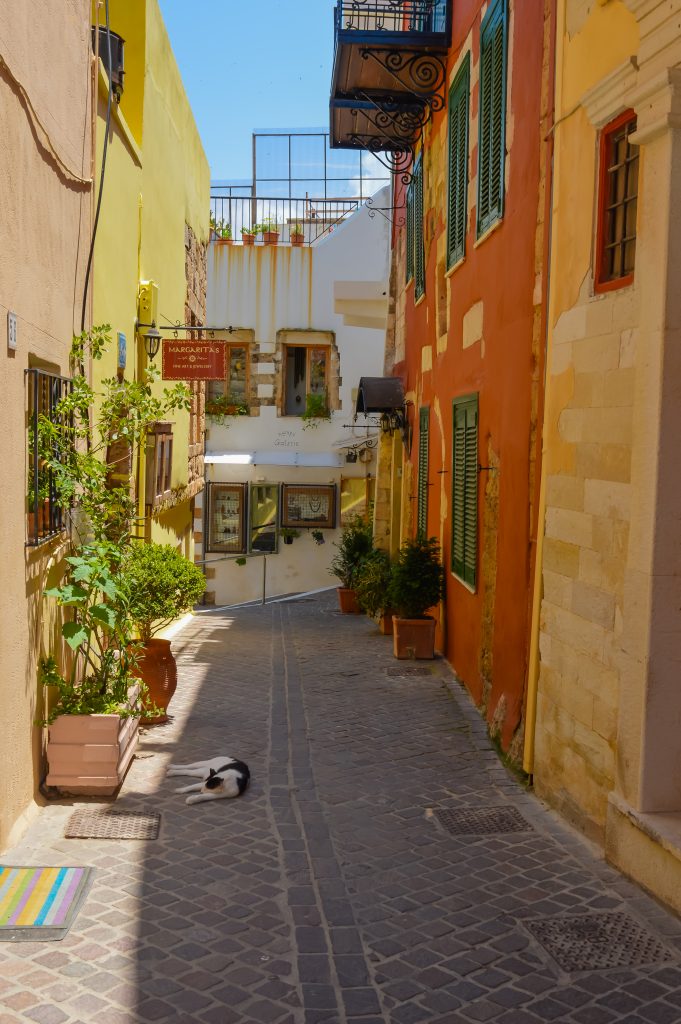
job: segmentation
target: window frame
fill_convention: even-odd
[[[305,396],[312,393],[317,394],[324,393],[326,400],[326,410],[330,413],[330,402],[329,387],[332,346],[328,344],[315,342],[305,343],[292,343],[286,342],[283,346],[283,380],[282,395],[283,415],[298,418],[304,416],[307,406],[307,401],[300,411],[290,412],[287,406],[288,384],[288,355],[289,349],[306,349],[305,381]],[[312,351],[325,351],[324,387],[323,392],[310,392],[311,375],[310,364]]]
[[[24,370],[27,388],[26,423],[26,503],[25,507],[26,547],[36,547],[59,536],[66,529],[66,519],[63,508],[58,502],[53,472],[40,465],[41,461],[38,450],[38,426],[40,417],[46,415],[50,422],[72,433],[73,427],[73,416],[64,417],[56,411],[60,401],[68,396],[73,388],[73,380],[38,367],[30,367]],[[46,482],[47,497],[39,498]],[[29,501],[29,493],[32,489],[33,495],[32,507]],[[41,483],[41,473],[45,474]]]
[[[417,303],[425,293],[425,254],[423,224],[424,216],[423,169],[423,156],[421,152],[414,163],[411,175],[411,181],[407,188],[406,245],[406,262],[407,286],[413,279],[414,287],[414,302]]]
[[[465,258],[468,210],[469,159],[470,79],[470,50],[465,55],[449,92],[448,103],[448,151],[447,194],[447,270],[451,270],[455,265]],[[457,170],[463,169],[463,181],[460,176],[455,179],[453,163],[452,138],[456,112],[464,103],[462,155],[460,151],[461,139],[457,148]],[[454,216],[457,220],[456,228],[462,223],[461,238],[454,244],[452,240]],[[463,211],[458,208],[457,197],[460,193],[462,199]]]
[[[478,536],[479,532],[479,393],[474,393],[456,397],[452,403],[452,507],[450,568],[453,576],[473,592],[477,590],[477,567],[479,552]],[[464,421],[463,452],[463,495],[460,501],[463,520],[461,524],[462,534],[460,547],[462,551],[461,560],[457,559],[456,553],[457,547],[457,489],[460,476],[457,470],[457,411],[463,411],[467,421],[469,409],[473,409],[475,414],[474,429],[474,448],[470,456],[468,450],[467,423]],[[472,520],[474,524],[474,529],[469,539],[466,526]],[[468,491],[468,485],[472,483],[471,476],[474,481],[473,486]],[[472,545],[472,554],[469,546]]]
[[[247,517],[247,484],[229,481],[207,481],[206,486],[206,518],[204,527],[205,545],[205,553],[219,553],[238,556],[247,553],[247,533],[246,529]],[[236,514],[239,518],[239,543],[238,548],[228,547],[224,543],[220,544],[214,537],[213,524],[213,502],[217,500],[221,491],[225,492],[230,490],[239,494],[239,509]]]
[[[206,381],[205,402],[207,414],[211,415],[209,409],[211,401],[220,396],[212,394],[215,384],[223,387],[222,396],[232,396],[231,383],[231,349],[245,349],[245,383],[244,387],[245,397],[244,404],[250,408],[251,360],[250,343],[242,341],[230,341],[225,343],[226,355],[227,375],[224,380]]]
[[[252,482],[248,488],[248,506],[246,520],[246,538],[248,554],[254,557],[265,556],[279,553],[279,538],[282,525],[281,516],[281,483],[270,481]],[[253,546],[253,534],[255,527],[253,520],[253,511],[256,505],[254,500],[253,493],[258,488],[264,488],[274,490],[275,496],[274,542],[271,550],[260,549]]]
[[[173,423],[166,421],[159,421],[151,426],[147,432],[146,457],[145,504],[149,507],[153,508],[171,499],[172,493],[173,435]]]
[[[478,90],[478,150],[477,173],[476,232],[479,241],[498,221],[503,220],[505,204],[506,119],[507,115],[508,41],[508,0],[494,0],[483,18],[480,29],[479,83]],[[497,168],[499,175],[499,188],[498,207],[489,209],[483,217],[481,213],[483,186],[482,162],[485,149],[483,135],[483,104],[485,97],[484,56],[489,47],[491,66],[489,86],[493,89],[494,81],[494,65],[496,32],[500,21],[502,33],[501,41],[502,79],[501,85],[500,146]],[[490,105],[490,132],[488,149],[491,149],[493,133],[493,109]],[[492,155],[490,151],[490,164],[488,196],[491,191]],[[490,104],[494,102],[494,92],[491,93]]]
[[[636,146],[628,141],[631,134],[636,131],[637,118],[634,109],[627,109],[603,127],[599,141],[599,163],[596,242],[594,264],[594,292],[598,294],[629,286],[633,283],[635,271],[613,278],[606,278],[603,273],[607,247],[607,225],[609,192],[608,175],[610,170],[611,148],[614,136],[629,123],[633,125],[632,131],[627,133],[627,145],[636,148],[636,201],[638,214],[638,181],[640,161],[640,147]],[[637,231],[634,237],[634,244],[637,240]]]
[[[312,529],[332,529],[336,528],[337,512],[337,484],[301,484],[283,483],[281,490],[281,507],[280,518],[281,526],[285,528]],[[329,515],[324,519],[309,519],[302,517],[296,518],[289,514],[289,504],[288,499],[290,494],[297,491],[303,493],[311,491],[326,492],[329,499]]]

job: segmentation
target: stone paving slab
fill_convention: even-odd
[[[604,863],[597,852],[510,777],[491,748],[477,711],[441,661],[423,665],[427,673],[396,675],[389,641],[364,617],[339,615],[333,594],[317,599],[198,617],[174,642],[180,680],[169,723],[146,731],[115,808],[163,814],[158,840],[65,840],[64,827],[81,800],[63,800],[47,805],[20,844],[2,858],[15,863],[81,863],[96,868],[92,888],[71,931],[61,942],[0,943],[0,1024],[122,1024],[172,1021],[205,1024],[422,1024],[572,1022],[576,1024],[679,1024],[681,1020],[681,922]],[[615,914],[627,958],[627,919],[645,956],[657,950],[658,962],[567,973],[536,938],[548,930],[540,922],[566,919]],[[252,768],[252,786],[241,799],[189,806],[173,790],[185,780],[164,778],[167,764],[223,754],[238,756]],[[449,833],[434,811],[469,812],[512,807],[529,823],[529,831]]]

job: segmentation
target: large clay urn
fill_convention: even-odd
[[[177,665],[171,650],[171,641],[154,638],[140,645],[141,650],[135,675],[141,677],[148,689],[148,701],[163,711],[159,716],[147,717],[143,714],[143,724],[160,724],[168,720],[166,709],[177,687]]]

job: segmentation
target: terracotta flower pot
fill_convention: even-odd
[[[251,234],[247,234],[243,233],[242,236],[242,243],[245,245],[251,245],[251,246],[255,244],[255,235]]]
[[[390,611],[384,611],[379,617],[378,621],[380,633],[383,635],[389,636],[393,635],[393,613]]]
[[[138,659],[138,664],[134,674],[142,679],[148,689],[148,701],[161,710],[162,714],[149,718],[143,716],[144,725],[160,724],[168,720],[166,709],[177,687],[177,665],[168,640],[154,638],[141,645],[142,652]]]
[[[300,233],[292,233],[290,236],[290,241],[292,246],[301,247],[304,243],[304,234]]]
[[[395,657],[399,659],[434,659],[435,632],[435,619],[429,616],[418,619],[406,619],[393,615],[393,652]]]
[[[354,589],[338,587],[337,590],[339,601],[340,610],[344,613],[360,614],[361,610]]]
[[[274,245],[278,244],[279,236],[279,232],[271,231],[266,231],[262,233],[265,244],[270,244]]]

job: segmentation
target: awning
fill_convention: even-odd
[[[388,412],[403,410],[405,404],[404,387],[401,379],[397,377],[361,377],[357,397],[355,415]]]
[[[339,468],[342,464],[340,452],[306,452],[282,446],[279,450],[255,451],[207,452],[204,460],[206,464],[219,465],[231,465],[254,466],[258,465],[279,466],[296,466],[312,468]]]

